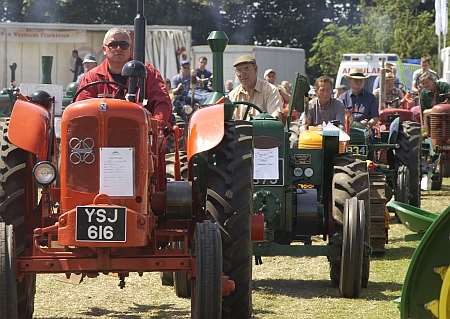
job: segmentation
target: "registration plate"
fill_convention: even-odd
[[[109,207],[87,206],[78,206],[76,209],[76,241],[83,241],[108,242],[126,242],[126,207]]]
[[[347,146],[347,152],[357,155],[360,155],[367,156],[367,146],[365,145],[351,145]]]

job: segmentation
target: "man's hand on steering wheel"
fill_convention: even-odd
[[[252,108],[256,110],[260,113],[266,113],[266,112],[261,110],[259,107],[254,104],[250,102],[240,101],[235,101],[237,102],[233,102],[234,107],[235,106],[239,105],[243,105],[247,106],[242,119],[244,119],[245,120],[249,114],[250,108]]]

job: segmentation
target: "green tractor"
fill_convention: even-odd
[[[367,287],[369,278],[370,258],[370,230],[369,177],[366,163],[346,153],[343,143],[339,141],[340,129],[332,125],[316,131],[312,129],[301,134],[298,145],[291,147],[289,139],[292,132],[289,130],[292,111],[303,112],[305,95],[309,88],[308,80],[298,73],[294,88],[293,97],[290,104],[290,113],[286,124],[263,112],[251,119],[251,125],[246,121],[238,121],[234,132],[241,134],[241,143],[245,142],[246,136],[251,133],[254,137],[253,150],[253,204],[252,227],[253,253],[258,265],[262,260],[262,256],[327,256],[330,266],[330,276],[332,284],[339,289],[342,296],[352,298],[359,297],[362,287]],[[215,170],[207,176],[208,181],[217,181],[222,187],[219,193],[208,193],[211,202],[227,211],[228,220],[219,220],[225,230],[223,238],[226,243],[227,231],[231,237],[239,230],[239,222],[233,216],[233,212],[223,199],[234,199],[237,195],[238,189],[230,186],[232,181],[239,180],[240,176],[229,176],[225,171]],[[223,67],[223,52],[227,42],[226,34],[219,32],[213,32],[208,39],[213,53],[213,86],[216,91],[212,100],[223,99],[222,71]],[[166,155],[167,177],[174,180],[183,180],[189,171],[197,168],[187,167],[186,154],[181,151]],[[178,297],[190,297],[189,281],[184,274],[179,272],[172,274],[167,272],[162,274],[163,283],[169,284],[173,282]],[[232,113],[236,106],[244,104],[247,108],[245,115],[252,107],[261,112],[257,105],[245,102],[237,102],[231,103],[225,98],[225,110]],[[239,162],[229,162],[229,156],[225,150],[212,159],[218,163],[227,162],[230,168],[240,166]],[[243,261],[246,257],[245,250],[236,243],[231,243],[230,253]],[[312,236],[320,236],[326,245],[313,245]],[[236,268],[236,278],[246,275]],[[305,245],[290,245],[295,242],[301,242]],[[179,141],[174,142],[176,150]],[[192,118],[197,117],[194,111]]]
[[[372,252],[381,254],[385,252],[385,244],[388,240],[389,215],[384,204],[392,198],[397,201],[419,207],[421,191],[420,185],[421,177],[421,128],[419,123],[415,122],[411,110],[390,108],[380,113],[380,122],[375,129],[371,129],[358,122],[353,122],[349,129],[350,142],[346,150],[358,158],[369,161],[369,166],[371,186],[371,244]]]
[[[254,244],[253,250],[257,263],[261,262],[261,256],[327,256],[330,264],[330,277],[333,285],[338,287],[342,296],[353,298],[358,297],[362,287],[367,287],[369,277],[370,257],[370,229],[369,176],[366,162],[356,159],[345,152],[344,143],[339,141],[340,129],[330,124],[320,129],[313,128],[299,134],[298,146],[290,147],[290,114],[286,124],[263,112],[252,119],[254,139],[254,186],[253,205],[256,216],[264,216],[264,227],[254,228],[264,230],[263,234],[252,233],[252,238],[258,237]],[[301,113],[304,107],[304,97],[309,88],[308,80],[303,76],[298,74],[290,104],[289,115],[294,109]],[[329,245],[312,245],[312,236],[320,236]],[[295,242],[303,242],[305,245],[290,245]]]

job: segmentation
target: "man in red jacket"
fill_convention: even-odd
[[[92,82],[104,80],[117,82],[126,86],[129,78],[121,76],[122,67],[130,60],[132,55],[131,45],[131,37],[127,31],[119,28],[111,28],[105,35],[103,42],[103,52],[106,58],[102,63],[85,74],[79,85],[79,89]],[[171,101],[160,73],[153,65],[147,64],[146,90],[145,94],[147,101],[146,108],[152,113],[155,118],[168,122],[171,117],[172,109]],[[77,98],[77,101],[96,97],[109,94],[119,98],[123,98],[123,93],[117,85],[109,84],[99,84],[90,87],[82,91]]]

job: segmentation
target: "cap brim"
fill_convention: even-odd
[[[361,76],[349,75],[345,75],[346,78],[355,79],[366,79],[369,77],[367,76]]]

